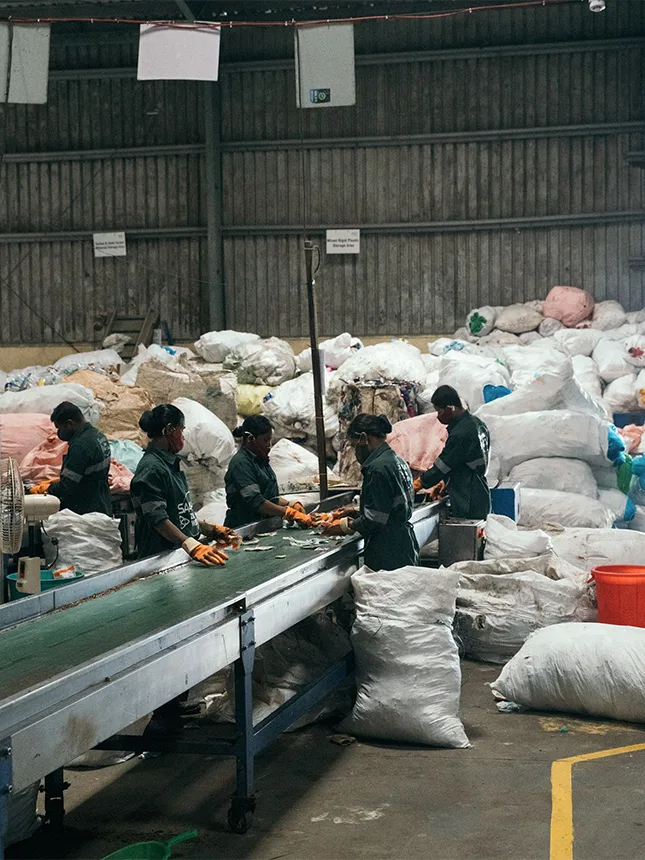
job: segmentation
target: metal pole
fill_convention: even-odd
[[[210,329],[219,330],[226,328],[225,292],[223,268],[222,213],[223,198],[222,187],[221,121],[220,93],[217,83],[206,82],[204,86],[205,117],[205,162],[208,265],[208,279],[209,291],[205,309],[208,314]]]
[[[326,451],[323,405],[323,395],[321,357],[318,348],[316,306],[314,289],[313,266],[313,253],[314,247],[311,241],[305,240],[304,246],[305,254],[310,342],[314,388],[315,417],[320,486],[320,500],[326,499],[328,493]]]

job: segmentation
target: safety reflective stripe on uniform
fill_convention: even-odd
[[[392,507],[395,508],[409,503],[411,498],[413,498],[413,492],[405,494],[401,494],[395,497],[392,502]]]
[[[66,478],[74,482],[78,483],[83,479],[83,475],[79,474],[68,468],[64,468],[61,472],[61,477]]]
[[[441,459],[439,456],[435,461],[434,466],[440,470],[443,474],[447,474],[451,471],[451,467],[447,466]]]
[[[466,463],[466,466],[472,469],[478,468],[476,467],[481,466],[486,465],[486,461],[484,457],[481,457],[474,460]]]
[[[153,511],[157,510],[166,509],[166,503],[161,500],[156,500],[141,504],[141,510],[143,514],[151,513]]]
[[[378,511],[372,509],[364,508],[364,515],[369,519],[375,522],[383,524],[387,524],[389,519],[389,514]]]
[[[258,484],[254,483],[246,486],[240,489],[240,495],[244,498],[249,498],[255,495],[260,494],[260,488]]]
[[[85,469],[85,475],[92,473],[101,471],[105,469],[109,469],[111,461],[111,456],[107,456],[105,460],[97,464],[90,466]]]

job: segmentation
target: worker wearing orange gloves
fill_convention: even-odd
[[[273,430],[266,416],[254,415],[246,418],[242,425],[233,431],[233,435],[241,441],[240,448],[230,462],[225,479],[227,507],[225,525],[233,529],[266,518],[280,517],[303,528],[312,528],[313,522],[300,503],[292,504],[280,496],[277,479],[269,460]]]
[[[184,446],[184,414],[176,407],[166,403],[142,414],[139,425],[148,436],[150,441],[138,465],[131,484],[131,497],[137,517],[136,528],[139,557],[146,557],[181,546],[189,556],[207,566],[223,565],[228,558],[222,547],[229,545],[238,546],[240,538],[231,530],[222,526],[209,526],[208,537],[216,541],[215,548],[198,540],[201,530],[192,505],[185,476],[180,469],[179,453]]]
[[[348,440],[355,448],[357,459],[362,466],[363,480],[359,510],[348,507],[335,512],[337,519],[323,526],[323,534],[334,535],[358,533],[365,538],[364,561],[372,570],[394,570],[407,565],[419,565],[419,548],[410,519],[412,514],[414,493],[412,476],[409,467],[385,441],[392,428],[386,416],[362,413],[355,417],[347,431]]]
[[[486,425],[464,408],[458,393],[452,386],[442,385],[433,393],[431,401],[437,412],[438,420],[448,427],[448,438],[444,448],[433,464],[415,483],[415,491],[432,488],[435,494],[448,492],[452,517],[470,519],[484,519],[489,515],[491,508],[490,492],[486,478],[489,456],[490,436]]]
[[[111,451],[105,435],[87,421],[78,406],[65,400],[55,408],[51,415],[51,420],[55,425],[59,439],[68,443],[68,452],[64,455],[59,479],[55,481],[45,480],[32,487],[29,492],[33,494],[49,494],[57,496],[60,500],[62,509],[68,509],[79,514],[96,512],[112,516],[112,508],[108,480],[111,457]]]

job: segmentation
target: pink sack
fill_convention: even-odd
[[[26,485],[31,486],[46,480],[59,480],[63,457],[67,450],[67,443],[59,440],[55,432],[49,435],[47,439],[27,454],[20,464],[20,471],[23,481]],[[109,486],[112,493],[129,493],[133,473],[127,468],[112,457],[108,479]]]
[[[626,452],[630,454],[636,451],[640,445],[642,436],[645,431],[645,426],[639,426],[633,424],[617,429],[625,442]]]
[[[33,485],[45,480],[57,480],[60,476],[63,455],[67,452],[67,443],[59,440],[55,431],[26,455],[20,464],[20,471],[24,484]]]
[[[559,320],[567,327],[574,328],[592,315],[595,303],[593,297],[584,290],[575,287],[563,286],[556,286],[551,289],[544,303],[544,316]]]
[[[20,463],[28,453],[46,439],[55,429],[48,416],[43,414],[20,413],[18,414],[7,413],[0,415],[0,441],[1,445],[0,456],[4,458],[11,458]]]
[[[425,471],[430,468],[443,449],[448,435],[446,427],[439,422],[436,413],[432,413],[407,419],[399,422],[394,425],[392,432],[386,439],[395,452],[407,462],[411,469],[418,471]]]
[[[110,468],[108,479],[109,488],[111,493],[130,493],[130,485],[134,475],[127,467],[112,458]]]

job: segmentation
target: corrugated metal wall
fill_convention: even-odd
[[[360,256],[325,256],[317,281],[323,297],[319,304],[320,327],[327,335],[346,330],[368,334],[419,334],[455,330],[472,306],[543,297],[554,283],[582,284],[600,298],[616,297],[632,308],[645,305],[643,270],[627,265],[642,250],[643,173],[625,162],[625,153],[643,148],[643,48],[640,42],[600,43],[600,38],[636,37],[643,29],[639,4],[613,4],[602,22],[584,4],[421,23],[414,28],[356,27],[357,46],[362,52],[457,49],[463,53],[357,66],[357,107],[297,112],[294,76],[290,69],[250,70],[227,75],[222,82],[223,103],[225,268],[231,324],[281,335],[305,333],[301,240],[295,235],[304,222],[322,247],[325,227],[360,226],[363,230]],[[525,54],[493,55],[490,45],[555,43]],[[488,45],[480,52],[466,50],[475,45]],[[392,34],[385,48],[382,33]]]
[[[303,289],[302,224],[321,245],[325,226],[361,226],[361,255],[324,257],[318,277],[320,326],[325,335],[347,330],[362,334],[419,334],[454,330],[472,306],[542,297],[555,282],[587,286],[598,298],[617,297],[631,309],[645,305],[643,269],[627,263],[643,255],[643,172],[624,161],[626,152],[643,150],[645,9],[640,2],[615,2],[601,16],[589,13],[586,3],[482,13],[434,21],[357,25],[357,107],[298,112],[291,63],[293,34],[287,29],[223,31],[221,97],[223,266],[228,326],[283,336],[301,336],[307,331]],[[57,331],[74,340],[92,340],[95,316],[116,307],[126,313],[157,306],[178,338],[195,337],[208,326],[209,286],[206,246],[203,86],[191,83],[138,83],[130,70],[136,65],[136,41],[120,42],[111,36],[100,40],[54,39],[50,99],[47,107],[6,107],[0,186],[0,343],[55,341]],[[93,260],[91,230],[127,230],[128,257],[110,260]]]

